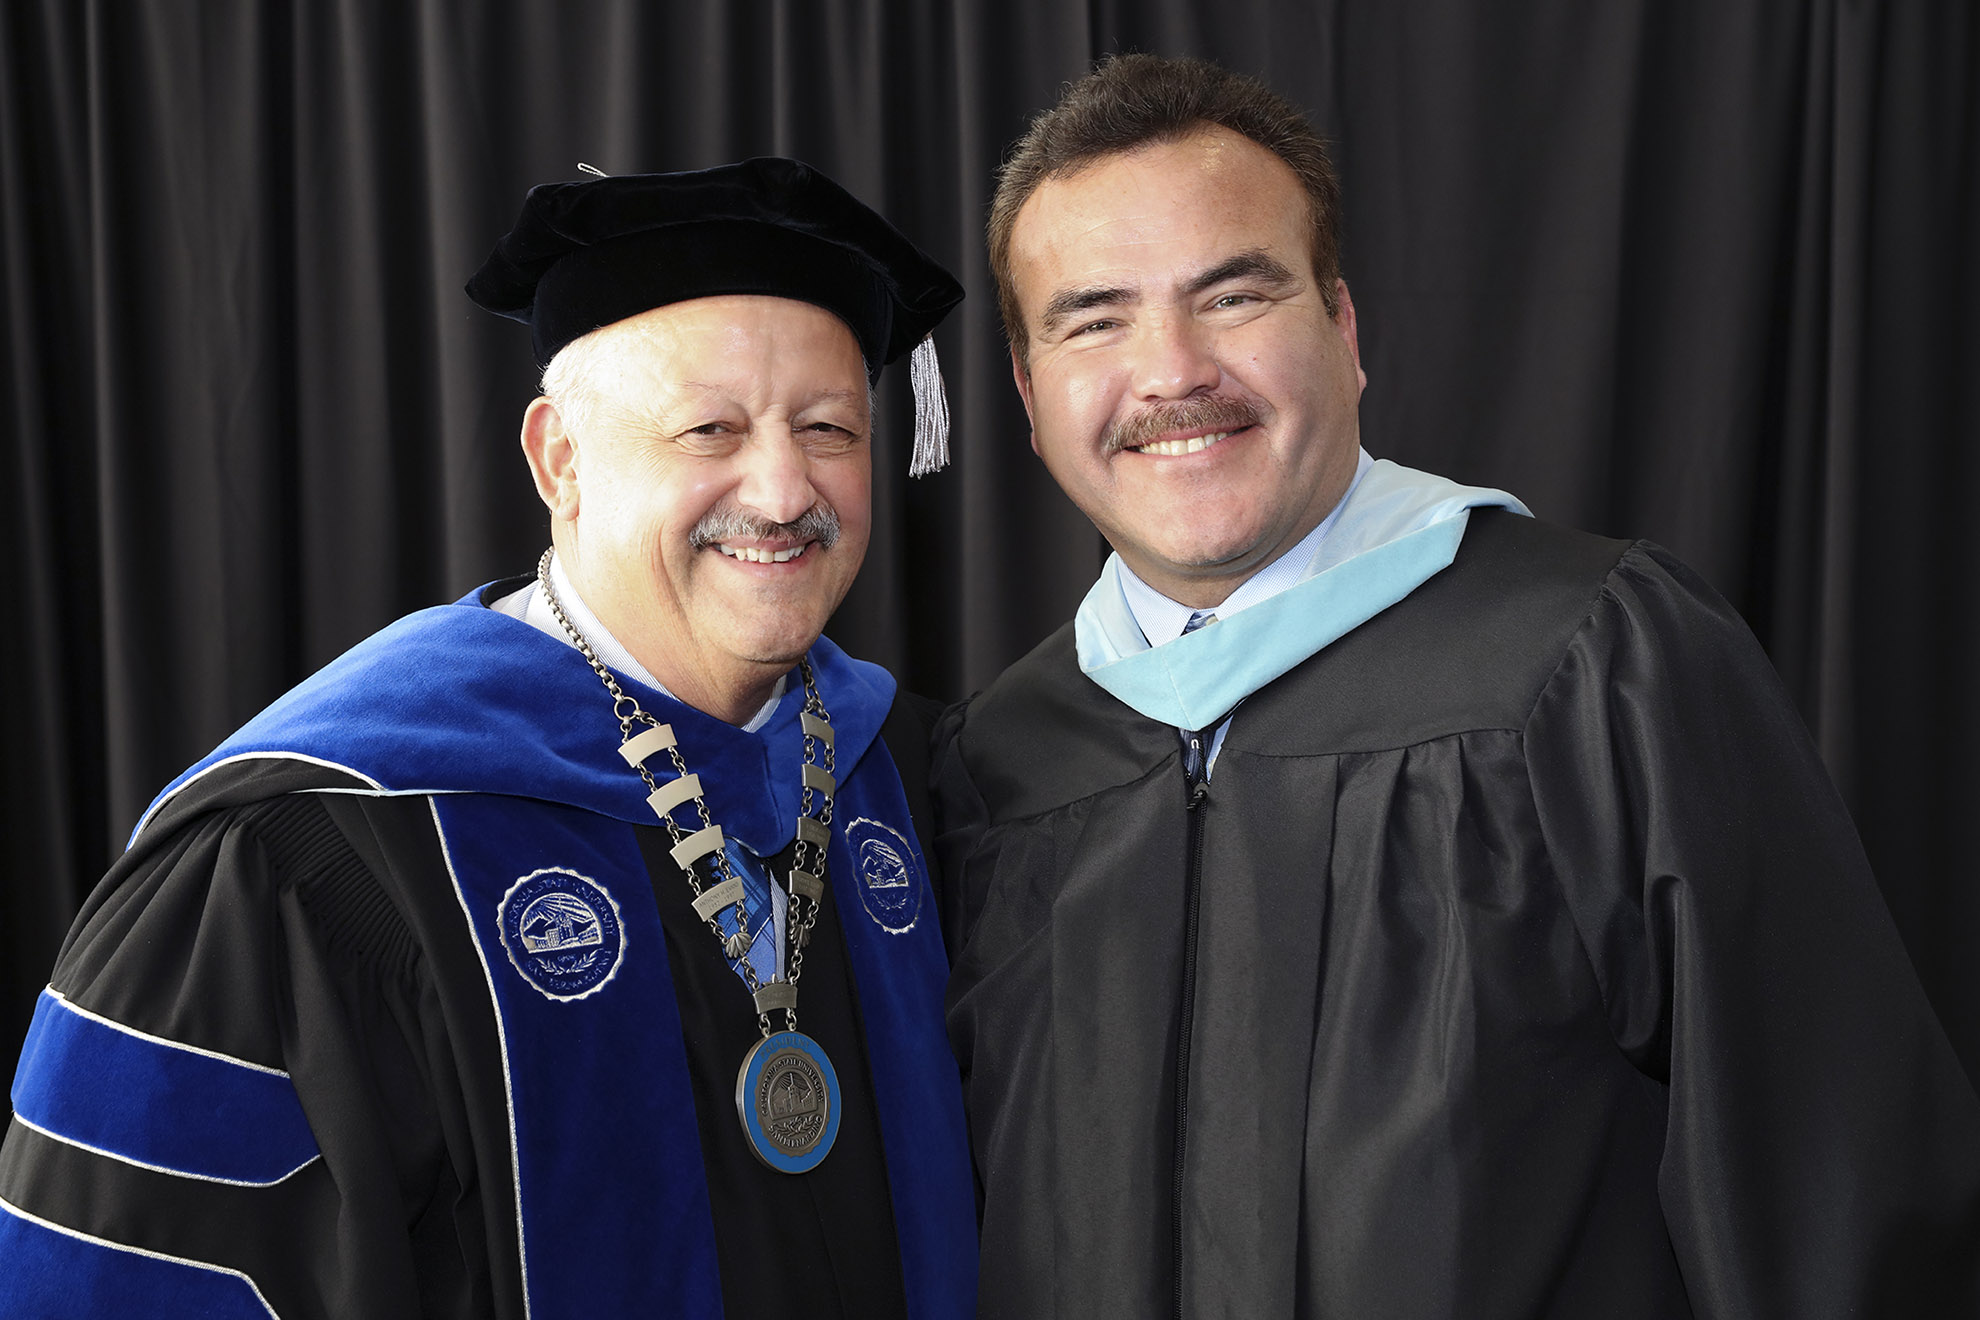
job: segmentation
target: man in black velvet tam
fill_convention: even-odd
[[[982,1192],[983,1316],[1334,1316],[1481,1320],[1980,1315],[1980,1105],[1915,978],[1848,819],[1768,662],[1731,608],[1663,549],[1573,533],[1530,518],[1516,499],[1373,459],[1360,447],[1357,312],[1338,268],[1338,188],[1321,143],[1298,111],[1260,85],[1199,62],[1130,55],[1106,63],[1033,124],[1003,169],[989,227],[992,266],[1036,453],[1115,549],[1074,620],[945,722],[935,781],[954,975],[947,1004]]]
[[[975,1222],[957,1079],[939,1013],[946,963],[920,837],[928,733],[880,668],[851,659],[819,634],[858,570],[868,542],[872,387],[884,363],[916,355],[918,468],[936,466],[947,442],[929,332],[962,295],[952,278],[833,182],[792,160],[763,159],[697,172],[545,184],[468,287],[477,304],[530,326],[544,385],[522,421],[522,446],[552,526],[537,572],[399,620],[287,694],[165,790],[79,918],[33,1020],[0,1167],[0,1313],[7,1316],[502,1317],[966,1316],[974,1300]]]

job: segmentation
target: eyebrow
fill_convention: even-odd
[[[1101,307],[1117,306],[1134,300],[1139,295],[1125,286],[1089,286],[1061,291],[1054,295],[1045,306],[1041,318],[1041,331],[1049,336],[1067,320],[1080,313]]]
[[[1223,283],[1242,280],[1255,281],[1276,291],[1299,284],[1298,275],[1261,249],[1253,249],[1233,255],[1189,279],[1181,288],[1182,296],[1193,297]],[[1053,296],[1043,310],[1040,323],[1042,333],[1049,335],[1074,316],[1097,308],[1118,306],[1138,300],[1138,291],[1125,286],[1096,285],[1064,290]]]
[[[1297,275],[1263,250],[1253,249],[1232,256],[1194,277],[1183,286],[1184,296],[1193,296],[1225,282],[1243,280],[1255,281],[1277,290],[1295,285],[1299,282]]]
[[[827,389],[806,397],[803,407],[810,407],[825,403],[865,403],[871,401],[870,391],[850,389]],[[714,394],[729,398],[734,385],[685,379],[673,387],[676,391],[683,394]]]
[[[830,402],[855,403],[867,403],[871,397],[868,391],[847,389],[832,389],[820,392],[812,397],[806,406]]]

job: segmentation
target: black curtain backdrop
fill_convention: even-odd
[[[153,0],[0,1],[0,401],[7,427],[3,886],[0,890],[0,1051],[10,1060],[68,921],[158,787],[281,690],[394,616],[530,567],[548,535],[514,438],[533,384],[526,333],[470,307],[459,289],[536,181],[572,177],[579,159],[613,172],[690,168],[763,152],[808,158],[875,205],[962,276],[970,299],[938,334],[957,424],[955,467],[916,484],[880,461],[873,552],[832,633],[934,696],[966,695],[1068,616],[1100,563],[1102,544],[1033,460],[997,323],[979,236],[995,164],[1027,120],[1098,55],[1127,48],[1206,55],[1269,79],[1335,139],[1346,186],[1347,258],[1369,378],[1363,435],[1375,454],[1516,492],[1548,519],[1670,545],[1737,603],[1775,659],[1852,806],[1900,928],[1969,1069],[1980,1076],[1980,895],[1971,843],[1980,785],[1976,595],[1980,398],[1980,23],[1966,0],[905,0]],[[905,381],[884,381],[882,429],[898,453],[909,427]]]

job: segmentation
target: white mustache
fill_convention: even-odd
[[[701,519],[689,534],[689,544],[697,551],[719,543],[742,540],[774,540],[815,541],[823,549],[831,549],[840,536],[840,523],[835,511],[828,505],[819,503],[813,505],[796,519],[787,523],[778,523],[746,510],[731,507],[712,511]]]

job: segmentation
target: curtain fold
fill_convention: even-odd
[[[580,159],[611,172],[691,168],[764,152],[801,156],[843,181],[959,274],[969,298],[937,335],[957,426],[950,472],[912,484],[905,476],[906,379],[883,380],[873,550],[832,634],[933,696],[965,696],[1071,615],[1105,548],[1032,457],[980,241],[995,166],[1027,121],[1099,55],[1126,48],[1202,54],[1268,78],[1335,138],[1346,187],[1346,259],[1370,379],[1363,434],[1374,453],[1520,494],[1546,518],[1670,545],[1735,601],[1764,641],[1852,803],[1894,913],[1955,1042],[1980,1076],[1980,993],[1962,955],[1980,939],[1980,891],[1966,820],[1980,794],[1976,547],[1965,526],[1980,494],[1979,28],[1968,6],[1863,0],[1471,4],[1464,0],[813,0],[482,0],[14,1],[0,8],[0,384],[9,425],[6,769],[0,1052],[11,1057],[65,926],[155,789],[283,688],[397,615],[530,567],[548,534],[515,441],[534,382],[526,334],[469,306],[459,289],[537,181],[571,177]]]

